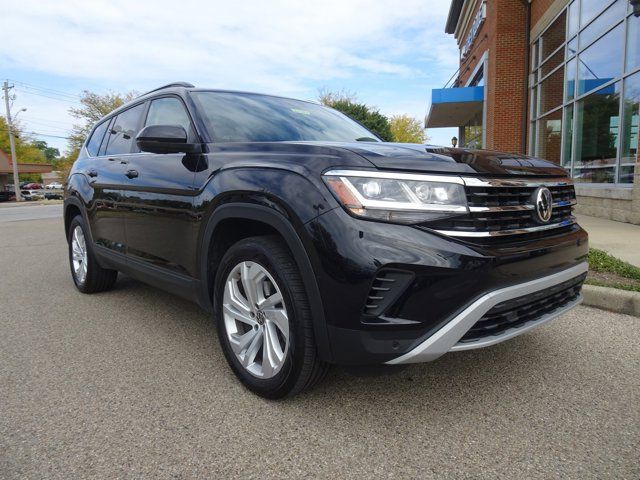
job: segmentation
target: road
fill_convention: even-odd
[[[62,214],[62,204],[57,203],[44,205],[26,202],[28,203],[18,205],[14,203],[0,204],[0,223],[28,220],[37,220],[51,218],[59,218]]]
[[[343,478],[640,478],[640,331],[638,319],[582,307],[530,333],[489,349],[449,354],[432,363],[412,366],[396,374],[379,377],[355,377],[336,367],[317,388],[289,401],[269,402],[250,394],[237,382],[224,361],[211,319],[194,305],[122,276],[113,292],[86,296],[74,290],[68,269],[64,236],[59,219],[0,222],[0,353],[0,479],[47,478]]]

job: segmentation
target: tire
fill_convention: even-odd
[[[118,272],[114,270],[102,268],[98,263],[95,256],[91,242],[88,240],[87,229],[82,215],[76,215],[70,223],[68,235],[68,250],[71,273],[74,283],[79,291],[87,294],[100,292],[109,290],[114,286]],[[84,245],[84,248],[77,249],[76,245]],[[76,252],[74,259],[74,248]]]
[[[310,388],[325,376],[329,366],[318,358],[314,337],[309,301],[297,266],[288,249],[278,236],[261,236],[244,239],[230,247],[221,260],[215,279],[214,304],[219,341],[229,365],[239,379],[249,390],[265,398],[276,399],[293,396],[305,389]],[[255,278],[257,287],[247,290],[243,287],[249,277]],[[251,298],[262,307],[251,306]]]

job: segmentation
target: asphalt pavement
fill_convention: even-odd
[[[87,296],[76,291],[70,277],[61,218],[4,222],[5,208],[0,211],[0,478],[348,478],[640,478],[640,319],[581,307],[540,328],[508,342],[487,349],[449,354],[430,364],[415,365],[393,375],[357,378],[335,367],[324,382],[312,390],[286,402],[264,401],[245,390],[235,379],[224,360],[211,318],[195,305],[120,275],[115,291]]]

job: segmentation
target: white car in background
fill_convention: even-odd
[[[61,183],[57,182],[54,182],[49,184],[44,188],[49,189],[63,189],[63,185]]]

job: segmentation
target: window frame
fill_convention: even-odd
[[[187,141],[191,143],[196,143],[201,142],[199,134],[196,128],[196,124],[186,103],[183,98],[179,95],[171,93],[166,93],[150,98],[146,100],[147,104],[143,116],[143,120],[141,128],[147,127],[147,120],[150,108],[153,101],[165,98],[175,98],[181,103],[189,119],[191,126],[191,132],[187,131]]]
[[[544,118],[558,110],[562,110],[562,130],[560,150],[560,165],[567,169],[573,178],[575,171],[577,135],[577,104],[582,100],[595,92],[621,82],[616,149],[615,176],[613,183],[600,184],[594,183],[586,183],[583,185],[613,185],[621,187],[632,187],[631,183],[619,183],[620,167],[623,139],[621,133],[626,79],[640,72],[640,66],[626,70],[629,23],[633,13],[627,2],[627,8],[621,17],[614,18],[589,44],[580,45],[580,39],[583,31],[591,26],[605,12],[612,7],[616,0],[609,0],[604,2],[597,14],[583,25],[579,24],[583,0],[574,0],[566,5],[549,23],[546,27],[531,43],[532,60],[530,66],[529,111],[529,125],[530,139],[528,147],[528,153],[535,156],[539,153],[540,125]],[[576,96],[578,79],[579,55],[622,24],[624,43],[620,59],[621,65],[620,73],[609,81]],[[560,68],[565,68],[562,99],[561,103],[549,111],[541,112],[541,83]],[[563,43],[543,60],[542,57],[541,39],[545,34],[563,14],[566,14],[565,38]],[[554,56],[562,48],[565,53],[562,62],[542,78],[542,66]],[[575,58],[575,81],[573,98],[569,99],[567,95],[566,83],[569,64]],[[567,108],[572,108],[572,115],[570,127],[572,131],[570,149],[565,143],[569,126],[565,114]],[[578,23],[575,33],[569,32],[571,7],[577,8],[576,12]],[[577,44],[576,53],[569,55],[567,49],[571,41]],[[564,158],[568,151],[571,156],[568,160]]]
[[[84,147],[87,157],[91,158],[95,158],[99,157],[104,139],[109,129],[112,119],[108,118],[103,120],[96,123],[90,133],[84,145]],[[102,135],[95,155],[92,155],[88,148],[88,146],[96,132],[98,128],[106,123],[106,128]]]
[[[136,127],[136,135],[139,133],[142,127],[142,118],[146,118],[146,112],[148,108],[147,99],[145,99],[129,106],[126,108],[113,115],[108,129],[109,135],[112,135],[112,130],[119,116],[137,107],[142,106],[143,108],[138,120]],[[135,141],[135,136],[128,151],[119,153],[107,153],[109,141],[105,135],[106,142],[104,146],[104,151],[103,156],[116,156],[129,155],[137,152],[138,148]]]

